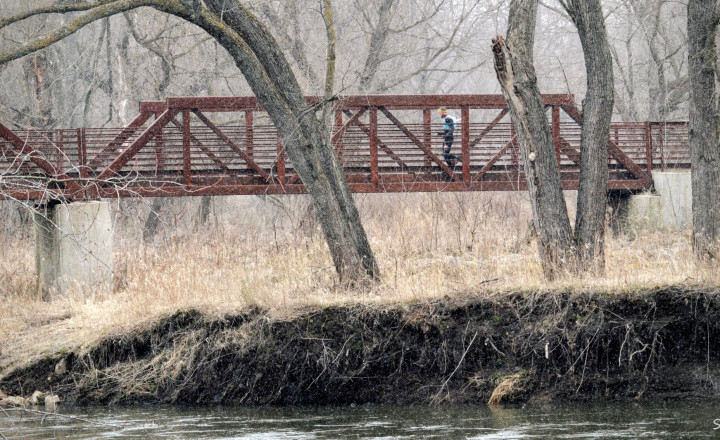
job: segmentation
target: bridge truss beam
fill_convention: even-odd
[[[0,123],[0,197],[28,200],[84,200],[101,198],[255,194],[300,194],[306,190],[287,158],[277,131],[254,97],[178,97],[160,101],[141,102],[139,115],[123,129],[99,129],[11,130]],[[526,189],[523,165],[504,99],[501,95],[371,95],[341,97],[329,104],[316,97],[308,97],[308,112],[320,109],[323,104],[332,105],[335,113],[332,141],[353,193],[463,191],[513,191]],[[609,189],[642,190],[652,186],[652,169],[689,168],[686,123],[663,122],[613,123],[608,144]],[[569,95],[544,95],[564,189],[578,188],[580,128],[583,119]],[[433,120],[433,110],[444,106],[459,119],[452,153],[461,160],[449,162],[442,154],[442,120]]]

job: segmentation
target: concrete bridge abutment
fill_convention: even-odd
[[[688,227],[692,225],[692,196],[691,175],[690,171],[653,171],[654,190],[652,193],[634,194],[610,202],[617,212],[614,227],[616,231],[631,233],[641,229],[663,229]]]
[[[44,300],[50,300],[56,294],[63,294],[74,288],[108,292],[112,290],[113,258],[113,226],[109,202],[92,201],[66,204],[50,204],[41,206],[34,214],[35,240],[35,255],[37,287]]]

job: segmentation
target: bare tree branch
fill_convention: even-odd
[[[24,12],[15,16],[0,20],[0,29],[9,25],[37,15],[58,13],[63,14],[63,13],[84,11],[92,9],[105,4],[113,2],[117,0],[98,0],[97,2],[91,3],[73,3],[48,6],[39,8]]]
[[[544,7],[545,8],[558,14],[567,19],[568,18],[567,11],[568,7],[565,1],[566,0],[557,0],[560,4],[562,7],[562,9],[557,8],[551,5],[546,1],[540,0],[539,5]]]
[[[100,19],[142,6],[145,6],[157,2],[141,0],[113,0],[92,7],[89,12],[45,36],[36,39],[20,47],[4,52],[0,54],[0,64],[4,64],[8,62],[45,48],[57,42],[78,31],[84,27]]]
[[[420,25],[425,23],[435,17],[438,13],[442,7],[446,0],[441,0],[435,7],[429,16],[425,16],[418,20],[408,25],[401,28],[394,29],[390,29],[391,32],[397,34],[406,32]]]

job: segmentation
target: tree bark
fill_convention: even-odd
[[[205,0],[209,9],[242,38],[247,48],[219,33],[216,27],[202,27],[212,35],[228,50],[281,134],[284,146],[292,163],[312,197],[320,223],[341,281],[353,284],[379,277],[379,271],[346,180],[328,137],[324,133],[324,126],[308,105],[292,71],[278,45],[269,32],[245,7],[234,1],[222,0]]]
[[[323,17],[326,28],[327,41],[326,60],[326,69],[324,95],[325,105],[323,106],[322,119],[325,129],[326,136],[330,137],[332,134],[331,128],[333,123],[332,119],[333,109],[331,103],[334,91],[336,60],[336,37],[334,21],[334,16],[332,8],[332,0],[323,0]]]
[[[154,198],[153,202],[143,227],[143,239],[145,243],[151,243],[154,239],[157,233],[160,222],[160,214],[162,211],[166,201],[162,198]]]
[[[533,214],[534,224],[539,240],[539,250],[545,278],[554,279],[564,268],[574,272],[576,265],[576,251],[561,184],[557,160],[543,102],[537,83],[533,60],[534,31],[538,4],[537,0],[512,0],[506,42],[499,36],[493,42],[495,70],[509,108],[520,145]]]
[[[720,237],[720,148],[718,144],[718,107],[715,88],[716,75],[715,66],[717,49],[715,43],[718,21],[717,0],[689,0],[687,8],[688,52],[688,72],[691,86],[689,120],[689,139],[691,154],[692,180],[693,246],[696,257],[701,260],[718,259],[718,241]]]
[[[397,0],[383,0],[379,9],[377,23],[372,33],[369,45],[369,51],[362,71],[360,77],[358,89],[362,93],[366,93],[373,80],[382,61],[381,57],[385,45],[390,33],[390,26],[392,19],[392,14]]]
[[[563,5],[577,28],[584,54],[587,80],[587,89],[582,108],[583,118],[581,146],[580,171],[576,219],[574,232],[581,270],[602,273],[604,269],[605,216],[607,205],[608,170],[607,165],[608,152],[607,146],[614,101],[614,88],[612,58],[609,47],[600,0],[566,0]]]
[[[199,208],[198,217],[198,226],[205,226],[210,216],[212,205],[212,196],[202,196]]]

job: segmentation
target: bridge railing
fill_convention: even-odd
[[[306,191],[288,159],[277,131],[255,98],[175,98],[141,103],[139,115],[126,127],[114,129],[87,128],[48,130],[10,130],[0,124],[0,176],[25,177],[13,186],[0,183],[0,197],[48,198],[57,196],[84,197],[107,197],[218,194],[295,193]],[[525,187],[522,159],[505,103],[501,95],[364,96],[344,97],[333,103],[335,115],[332,140],[353,192],[518,190]],[[608,148],[609,187],[617,189],[643,189],[651,185],[650,170],[690,167],[686,122],[612,123]],[[579,149],[582,118],[568,95],[545,95],[545,101],[564,188],[577,188],[579,172]],[[435,111],[442,106],[459,119],[452,152],[459,160],[450,161],[442,155],[442,123]],[[57,179],[51,187],[30,186],[28,178],[47,175]],[[318,104],[319,98],[308,98],[308,105]]]

